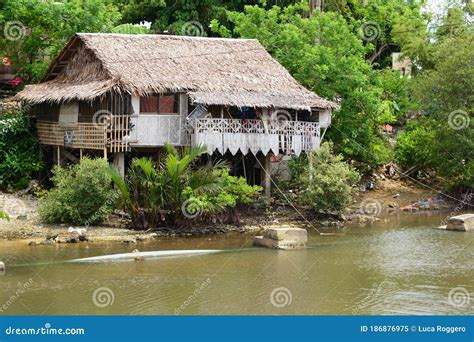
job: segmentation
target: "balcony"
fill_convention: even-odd
[[[320,127],[318,123],[314,122],[291,121],[251,120],[208,118],[196,120],[192,142],[195,145],[203,145],[207,146],[208,153],[211,154],[216,150],[223,154],[228,151],[234,155],[240,150],[243,154],[261,152],[266,156],[270,151],[277,155],[281,153],[299,155],[303,152],[309,152],[318,148],[320,144]]]
[[[102,122],[66,123],[62,123],[46,121],[37,121],[37,127],[38,137],[41,144],[66,147],[80,149],[105,150],[112,152],[123,152],[129,149],[126,137],[129,133],[129,115],[113,115]]]

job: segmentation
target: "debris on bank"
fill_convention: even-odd
[[[405,206],[400,208],[401,211],[409,211],[430,210],[438,210],[443,208],[447,208],[445,205],[445,201],[443,197],[439,195],[440,196],[430,197]]]

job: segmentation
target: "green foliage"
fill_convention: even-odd
[[[288,165],[290,173],[291,180],[294,182],[299,180],[303,174],[307,171],[308,161],[306,154],[302,154],[299,156],[292,156],[292,158],[288,161]]]
[[[433,147],[436,143],[435,138],[435,133],[429,128],[427,124],[423,125],[419,124],[411,124],[407,130],[400,134],[397,140],[397,144],[395,150],[396,159],[401,166],[407,169],[414,167],[425,169],[434,166],[433,159]]]
[[[83,158],[79,164],[71,166],[67,168],[54,167],[52,180],[54,187],[47,195],[40,199],[39,204],[39,213],[42,220],[47,223],[66,223],[84,225],[91,225],[102,221],[110,212],[116,199],[116,195],[111,185],[111,179],[108,170],[108,163],[103,159],[95,159]]]
[[[10,221],[10,218],[8,214],[1,210],[0,211],[0,219],[4,219],[5,220]]]
[[[111,30],[112,33],[125,34],[146,34],[151,33],[150,30],[145,27],[141,26],[138,26],[130,24],[124,24],[116,26],[112,29]]]
[[[325,0],[322,7],[323,11],[339,13],[347,22],[353,26],[355,33],[364,38],[364,44],[368,49],[367,60],[374,64],[374,67],[380,68],[390,67],[391,59],[390,52],[399,51],[400,48],[409,46],[418,48],[419,44],[424,44],[428,42],[427,27],[428,14],[420,12],[424,1],[413,0],[409,1],[393,0],[371,0],[367,1],[359,0]]]
[[[408,76],[401,77],[398,70],[385,69],[378,71],[379,77],[378,76],[379,85],[383,90],[381,98],[382,101],[378,124],[382,125],[387,123],[392,124],[401,119],[408,113],[414,110],[414,106],[411,99],[411,80]]]
[[[221,184],[222,189],[221,193],[233,197],[233,204],[229,204],[230,207],[235,207],[239,203],[248,204],[252,202],[255,198],[262,190],[261,186],[247,184],[247,182],[244,177],[239,177],[231,176],[226,168],[224,168],[216,171],[217,176],[221,178],[222,183]]]
[[[246,204],[252,203],[256,196],[262,191],[262,187],[254,185],[255,186],[248,185],[244,178],[240,177],[231,176],[226,168],[214,170],[215,175],[220,179],[220,184],[221,188],[219,192],[213,196],[207,194],[195,195],[190,187],[186,188],[183,193],[184,197],[193,205],[197,208],[202,208],[203,214],[214,214],[222,211],[228,208],[235,208],[239,203]]]
[[[355,186],[361,178],[352,166],[343,161],[343,157],[333,153],[333,145],[327,142],[321,145],[320,149],[310,154],[309,157],[313,165],[304,178],[304,183],[308,185],[303,195],[303,199],[305,203],[311,205],[316,211],[330,211],[341,212],[352,203],[352,197],[355,191]]]
[[[439,27],[435,34],[437,40],[430,46],[430,60],[419,73],[415,80],[413,88],[414,101],[426,118],[421,120],[413,120],[408,131],[400,137],[397,146],[397,157],[406,167],[418,165],[422,168],[434,168],[439,175],[445,177],[448,186],[459,186],[474,187],[474,78],[474,51],[472,47],[474,43],[474,33],[472,29],[472,25],[468,23],[460,8],[453,7],[449,11],[444,21]]]
[[[156,225],[159,219],[166,223],[175,225],[187,217],[194,217],[221,212],[227,208],[233,208],[239,203],[250,203],[254,195],[260,191],[260,187],[247,185],[245,179],[230,176],[225,166],[221,163],[200,166],[196,164],[201,155],[206,154],[206,148],[196,147],[179,151],[167,144],[165,156],[160,164],[146,158],[135,159],[124,181],[115,169],[111,169],[111,177],[121,194],[121,204],[131,216],[135,227],[142,228]]]
[[[41,79],[51,61],[64,46],[71,36],[78,32],[109,32],[120,18],[117,8],[107,0],[66,0],[61,2],[53,0],[3,0],[0,18],[0,26],[4,27],[7,23],[14,24],[19,29],[15,33],[14,39],[0,39],[0,48],[5,56],[9,57],[16,72],[23,77],[26,82],[37,81]]]
[[[12,187],[16,189],[25,188],[35,173],[41,169],[42,165],[39,159],[39,153],[38,144],[34,130],[26,115],[20,114],[9,116],[2,116],[0,119],[0,188]]]
[[[115,0],[114,2],[119,8],[123,16],[122,23],[138,23],[142,21],[147,21],[152,23],[152,29],[158,33],[166,31],[173,34],[184,35],[182,31],[185,27],[185,23],[190,22],[199,23],[199,35],[206,36],[208,28],[213,19],[217,19],[221,22],[227,23],[226,18],[226,11],[242,11],[245,5],[252,4],[260,4],[267,7],[277,4],[283,6],[294,3],[296,0],[279,0],[265,1],[255,0],[251,1],[231,0],[224,1],[218,0],[150,0],[146,1],[140,0]]]
[[[138,225],[139,219],[142,225],[145,218],[149,224],[153,225],[158,217],[160,207],[164,200],[163,196],[164,190],[161,185],[162,181],[155,164],[148,158],[133,159],[125,181],[114,167],[110,167],[109,171],[113,182],[120,192],[120,201],[119,205],[123,208],[130,214],[135,225]]]

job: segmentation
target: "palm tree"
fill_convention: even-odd
[[[210,195],[217,194],[222,188],[222,182],[218,170],[227,167],[222,163],[200,165],[196,163],[201,156],[206,153],[206,149],[202,147],[185,148],[180,151],[168,144],[165,146],[166,154],[162,163],[155,163],[147,158],[134,159],[126,179],[122,179],[118,171],[111,167],[111,177],[121,196],[121,204],[131,216],[133,226],[138,228],[145,229],[150,225],[156,225],[158,216],[164,217],[166,222],[174,225],[178,224],[183,216],[183,204],[186,200],[182,193],[189,190],[196,196],[206,194]]]
[[[207,194],[212,195],[218,193],[222,188],[221,179],[216,171],[226,166],[222,163],[218,163],[214,164],[210,163],[198,166],[195,162],[208,150],[204,147],[199,146],[188,149],[187,148],[180,151],[169,145],[165,145],[167,155],[164,162],[161,166],[165,193],[166,207],[170,214],[170,220],[173,224],[177,224],[182,215],[184,199],[182,194],[186,188],[190,188],[194,195],[198,195]]]

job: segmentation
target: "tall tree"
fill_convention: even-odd
[[[431,45],[430,63],[425,65],[416,79],[414,87],[414,98],[424,114],[424,118],[413,122],[398,144],[397,151],[401,160],[409,160],[417,166],[429,167],[438,171],[440,175],[445,177],[449,185],[456,186],[474,187],[474,56],[474,34],[472,26],[460,7],[454,7],[449,10],[445,19],[441,24],[435,34],[436,40]],[[414,155],[421,150],[425,150],[424,157],[419,159],[406,157],[410,154]],[[415,138],[421,132],[431,132],[424,141]]]
[[[0,39],[0,46],[3,57],[9,57],[16,72],[22,76],[27,83],[40,80],[51,61],[64,46],[70,37],[77,32],[109,32],[120,18],[120,14],[115,6],[107,0],[65,0],[61,2],[52,0],[3,0],[0,15],[0,25],[3,29],[4,39]]]
[[[142,21],[147,21],[152,23],[152,29],[158,33],[162,33],[166,31],[173,34],[183,35],[190,34],[204,36],[210,34],[209,25],[212,19],[217,19],[224,23],[226,19],[226,11],[243,11],[245,5],[253,5],[258,4],[269,7],[277,4],[281,6],[285,6],[300,1],[298,0],[224,0],[131,0],[114,0],[123,15],[122,23],[138,23]],[[195,25],[191,26],[192,32],[187,31],[190,23]]]

